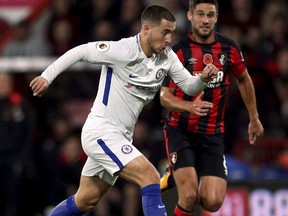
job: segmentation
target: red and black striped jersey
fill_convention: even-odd
[[[204,90],[203,100],[213,102],[213,109],[205,116],[199,116],[186,112],[169,112],[167,118],[167,123],[172,126],[178,127],[192,132],[205,133],[209,135],[224,133],[224,116],[227,93],[230,82],[230,75],[240,76],[246,69],[246,65],[239,46],[236,42],[219,33],[214,33],[215,38],[215,42],[208,44],[201,44],[196,42],[191,38],[190,34],[177,42],[173,47],[173,49],[184,66],[190,71],[192,75],[200,75],[207,64],[212,63],[219,69],[218,76],[208,84],[208,85]],[[198,96],[189,96],[183,93],[179,87],[175,84],[171,78],[167,76],[162,85],[168,87],[175,88],[175,95],[182,100],[192,101]]]

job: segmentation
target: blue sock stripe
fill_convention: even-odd
[[[79,214],[83,213],[83,212],[79,210],[79,209],[76,205],[74,198],[75,195],[73,195],[67,198],[67,208],[70,212],[76,214],[74,213]]]

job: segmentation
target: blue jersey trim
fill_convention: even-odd
[[[102,102],[106,107],[108,103],[109,92],[110,93],[111,82],[113,69],[109,67],[108,67],[107,71],[106,80],[104,91],[104,93]]]
[[[98,143],[107,155],[117,164],[120,169],[122,169],[124,167],[120,160],[118,158],[108,147],[102,139],[98,139],[97,141]]]

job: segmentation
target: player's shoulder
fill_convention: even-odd
[[[132,37],[125,38],[119,39],[121,40],[110,42],[115,46],[117,47],[115,48],[119,48],[118,52],[119,50],[121,53],[121,51],[125,52],[130,51],[128,52],[134,51],[139,49],[137,49],[138,45],[138,41],[137,36],[130,36]]]
[[[216,32],[216,38],[217,42],[222,43],[220,44],[231,46],[236,47],[238,48],[239,46],[237,42],[231,38],[230,38],[223,34],[219,32]]]
[[[136,36],[132,36],[134,37],[123,38],[119,40],[115,41],[100,41],[96,42],[96,46],[98,51],[110,53],[108,54],[115,57],[119,60],[131,59],[133,57],[137,56],[140,50],[138,46],[137,40]]]

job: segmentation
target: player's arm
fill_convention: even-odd
[[[204,93],[203,91],[198,95],[194,101],[189,101],[181,100],[177,97],[174,94],[175,88],[171,88],[163,86],[162,85],[160,92],[160,102],[163,107],[170,111],[181,112],[187,112],[195,114],[195,115],[204,116],[209,112],[209,110],[213,108],[213,104],[211,102],[203,101],[202,100]]]
[[[264,132],[263,126],[262,125],[260,121],[257,109],[256,99],[254,86],[251,78],[246,68],[245,70],[241,75],[237,76],[237,82],[241,96],[244,102],[249,114],[249,117],[250,121],[248,129],[249,139],[250,144],[257,144],[260,140]]]
[[[57,59],[57,60],[47,67],[43,73],[35,78],[30,82],[30,86],[33,92],[34,97],[35,96],[42,96],[54,79],[62,72],[77,62],[85,59],[85,56],[87,52],[87,44],[85,44],[76,47],[68,51]]]
[[[184,67],[182,63],[177,56],[175,52],[171,51],[168,57],[170,61],[171,66],[168,72],[168,74],[177,86],[186,94],[192,96],[198,94],[207,86],[208,82],[216,78],[219,70],[214,66],[216,65],[210,64],[206,65],[202,72],[200,76],[192,76],[190,72]]]

